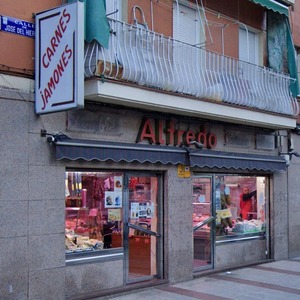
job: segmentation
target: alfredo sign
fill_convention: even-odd
[[[84,3],[79,1],[74,3],[66,5],[47,11],[36,14],[35,71],[36,71],[35,86],[35,109],[37,114],[41,114],[65,110],[78,107],[83,107],[84,103],[84,69],[83,65],[84,51]]]

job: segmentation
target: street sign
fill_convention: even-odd
[[[22,20],[7,16],[0,16],[0,30],[3,31],[10,33],[16,34],[27,37],[32,38],[36,37],[35,36],[35,24],[27,21]]]

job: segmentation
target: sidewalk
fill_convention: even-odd
[[[300,300],[300,257],[294,259],[267,263],[255,266],[248,267],[227,272],[218,273],[201,277],[190,281],[164,286],[152,288],[130,293],[125,295],[113,296],[108,299],[121,300],[190,300],[195,299],[212,300],[247,299],[259,300],[263,299],[282,300]]]

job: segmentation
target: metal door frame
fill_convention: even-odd
[[[203,226],[208,223],[212,224],[211,225],[210,235],[211,245],[210,253],[211,257],[211,264],[204,266],[196,268],[193,268],[193,272],[195,273],[203,271],[210,269],[214,269],[215,243],[215,216],[216,212],[215,205],[215,191],[214,187],[215,183],[215,179],[214,174],[194,174],[192,179],[197,178],[209,178],[211,181],[211,196],[210,194],[211,200],[211,205],[210,209],[211,217],[197,224],[197,229]],[[194,227],[193,229],[193,234],[194,232]],[[194,256],[193,259],[194,261]]]
[[[124,213],[123,211],[124,219],[123,237],[124,255],[124,280],[125,284],[137,283],[137,282],[150,280],[154,278],[160,279],[164,279],[164,271],[163,242],[163,215],[164,215],[163,211],[164,207],[163,202],[163,174],[159,172],[147,171],[129,171],[124,173]],[[157,232],[150,231],[128,223],[129,217],[129,177],[157,177],[158,181],[157,202]],[[157,240],[156,262],[157,266],[157,276],[143,276],[136,279],[129,279],[129,228],[131,228],[138,229],[153,236],[156,236]]]

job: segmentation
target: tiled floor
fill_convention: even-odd
[[[226,300],[230,299],[243,300],[259,300],[263,299],[278,300],[300,300],[300,257],[296,259],[272,262],[256,266],[248,267],[227,272],[209,275],[197,278],[186,282],[143,290],[124,295],[112,296],[108,299],[121,300],[190,300],[194,299],[213,300]]]

